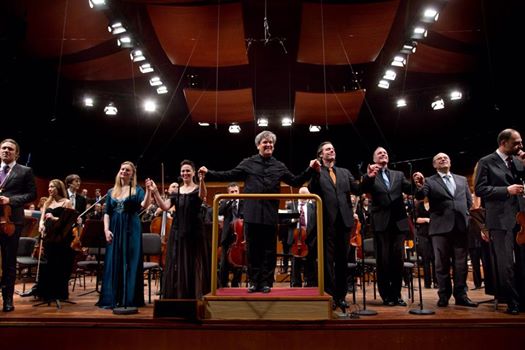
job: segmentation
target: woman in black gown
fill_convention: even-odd
[[[210,290],[210,265],[208,237],[204,234],[201,206],[206,195],[206,189],[202,176],[197,184],[195,180],[196,169],[194,163],[185,159],[181,164],[180,175],[183,181],[177,192],[171,195],[169,199],[163,200],[153,181],[150,189],[159,206],[165,211],[175,206],[175,215],[168,241],[162,293],[163,298],[192,299],[199,299]]]
[[[68,290],[68,286],[73,264],[74,254],[71,244],[73,237],[71,230],[73,224],[78,214],[73,208],[71,201],[67,198],[67,194],[64,183],[58,179],[54,179],[49,182],[48,192],[49,196],[42,208],[43,215],[41,217],[39,225],[39,230],[42,234],[46,263],[41,265],[40,273],[38,277],[37,290],[36,294],[46,301],[50,301],[67,300],[69,296]]]

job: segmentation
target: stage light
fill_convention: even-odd
[[[386,70],[384,75],[383,78],[384,79],[394,81],[396,77],[396,72],[393,70]]]
[[[462,99],[462,93],[460,92],[461,91],[455,90],[450,93],[450,99],[451,101],[455,100],[458,100]]]
[[[400,67],[404,67],[406,64],[406,59],[404,56],[400,55],[396,55],[391,63],[392,66]]]
[[[229,127],[229,129],[228,129],[230,133],[240,133],[241,129],[239,125],[235,123],[232,123]]]
[[[99,10],[100,9],[106,9],[108,8],[105,0],[90,0],[88,1],[90,8],[91,8]]]
[[[108,31],[113,34],[116,35],[126,32],[126,30],[125,28],[120,21],[116,21],[108,25]]]
[[[133,48],[133,44],[131,36],[124,34],[117,39],[117,43],[119,47],[124,48]]]
[[[320,132],[321,130],[321,126],[317,125],[309,125],[309,131],[313,133]]]
[[[417,42],[413,41],[411,42],[409,42],[405,43],[400,51],[402,54],[406,54],[407,55],[415,53],[416,51]]]
[[[426,37],[427,37],[428,32],[424,27],[420,26],[416,26],[413,31],[411,37],[413,39],[422,39]]]
[[[137,49],[133,50],[132,50],[130,54],[130,57],[133,62],[138,62],[143,61],[146,59],[142,51],[143,50]]]
[[[168,90],[166,86],[163,85],[159,86],[156,90],[158,95],[159,94],[164,94],[168,93]]]
[[[379,87],[385,89],[389,89],[389,85],[390,83],[386,80],[383,79],[379,81],[378,86]]]
[[[144,74],[149,73],[154,71],[150,63],[143,63],[143,64],[139,66],[139,68],[140,72]]]
[[[292,118],[288,117],[283,117],[281,121],[282,126],[287,127],[292,125],[293,123],[293,122]]]
[[[109,116],[113,116],[117,115],[118,111],[118,110],[114,104],[115,103],[111,102],[104,108],[104,113]]]
[[[257,125],[260,127],[267,127],[269,123],[268,119],[264,117],[262,117],[257,119]]]
[[[422,21],[429,23],[435,22],[438,20],[439,16],[439,15],[438,11],[433,8],[429,7],[424,10]]]
[[[93,107],[94,105],[94,99],[91,97],[86,97],[83,99],[83,103],[85,107]]]
[[[445,107],[444,101],[442,98],[438,97],[437,96],[431,104],[431,106],[433,110],[437,110],[444,109]]]
[[[210,123],[206,122],[198,122],[198,125],[201,126],[206,127],[210,125]]]
[[[145,111],[151,113],[156,111],[157,107],[156,102],[150,99],[146,100],[145,99],[143,106]]]
[[[396,102],[396,107],[400,108],[408,106],[407,105],[407,103],[405,99],[403,98],[399,98]]]
[[[159,86],[163,84],[159,77],[157,76],[153,77],[149,80],[150,85],[153,86]]]

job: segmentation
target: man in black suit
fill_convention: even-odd
[[[335,149],[331,142],[322,142],[318,148],[317,155],[322,164],[320,172],[314,175],[309,185],[310,192],[318,195],[322,198],[323,208],[323,231],[325,283],[325,291],[334,297],[334,307],[340,307],[343,313],[348,306],[345,300],[348,288],[347,280],[348,274],[347,255],[349,243],[349,236],[354,224],[354,213],[352,208],[351,193],[359,195],[359,185],[349,170],[335,166],[336,156]]]
[[[212,171],[203,166],[199,169],[199,173],[208,174],[220,181],[239,181],[244,180],[244,193],[263,194],[280,193],[281,181],[297,188],[305,183],[320,166],[317,160],[310,161],[309,167],[297,176],[291,173],[285,165],[272,156],[276,139],[275,134],[269,131],[264,131],[255,136],[255,144],[259,152],[254,156],[244,159],[233,169],[226,171]],[[243,209],[244,225],[247,244],[248,276],[250,283],[248,290],[249,293],[260,291],[264,293],[269,293],[273,284],[276,261],[276,235],[278,219],[279,200],[245,200]]]
[[[468,298],[466,284],[468,269],[467,265],[468,239],[467,233],[469,218],[469,210],[472,205],[472,197],[466,177],[450,173],[451,161],[447,154],[439,153],[433,157],[433,166],[438,172],[427,179],[419,172],[414,173],[413,177],[417,187],[416,198],[421,199],[428,198],[430,215],[429,230],[435,257],[436,275],[439,288],[438,292],[439,300],[437,304],[440,308],[448,306],[450,295],[454,295],[456,305],[474,307],[478,306]],[[450,270],[452,260],[453,266],[454,287],[452,291]]]
[[[3,301],[3,312],[9,312],[14,310],[13,298],[14,288],[16,277],[16,257],[19,239],[23,227],[24,217],[24,205],[36,199],[36,188],[33,173],[31,168],[21,165],[16,162],[20,153],[20,148],[16,141],[12,139],[5,139],[0,144],[0,157],[1,161],[0,170],[0,205],[10,205],[11,209],[11,215],[10,219],[15,225],[15,229],[13,234],[9,235],[0,227],[0,246],[2,258],[2,276],[1,285]]]
[[[373,158],[374,164],[369,165],[367,172],[362,181],[362,191],[372,196],[371,215],[371,224],[374,235],[376,250],[378,289],[384,305],[393,306],[407,306],[406,302],[401,297],[404,243],[409,229],[408,219],[403,197],[403,193],[407,194],[411,193],[411,183],[407,180],[402,172],[388,169],[389,158],[386,149],[379,147],[374,151]]]
[[[230,270],[233,274],[231,282],[231,287],[239,287],[242,274],[242,267],[238,267],[232,266],[228,260],[228,251],[230,247],[235,241],[236,237],[233,227],[233,221],[241,217],[240,206],[241,202],[237,199],[233,199],[229,200],[221,200],[218,211],[218,214],[223,216],[223,226],[220,239],[220,243],[222,250],[219,266],[219,284],[222,289],[228,287],[229,274]],[[231,182],[227,188],[228,194],[239,194],[239,187],[237,183]]]
[[[286,208],[294,213],[300,214],[299,219],[293,219],[289,226],[287,241],[288,245],[293,248],[294,240],[294,233],[302,224],[306,231],[306,239],[300,244],[304,244],[307,250],[307,255],[303,257],[292,256],[292,260],[291,287],[302,287],[301,271],[304,269],[304,287],[314,287],[318,285],[317,278],[317,264],[316,266],[317,253],[316,204],[309,200],[305,199],[301,199],[297,202],[291,202],[287,204]],[[303,186],[298,191],[299,194],[310,194],[308,188]],[[301,216],[304,218],[302,221]]]
[[[524,188],[525,172],[525,154],[521,137],[519,132],[513,129],[504,129],[497,137],[498,147],[496,151],[480,159],[478,163],[475,181],[475,193],[483,200],[486,211],[485,224],[489,231],[490,241],[492,245],[497,283],[496,288],[496,296],[504,299],[507,304],[507,314],[519,314],[520,308],[525,306],[525,248],[516,244],[515,239],[519,226],[516,221],[516,213],[525,210]]]
[[[87,202],[86,198],[78,193],[81,184],[81,180],[78,174],[69,174],[65,179],[65,184],[67,188],[68,197],[71,201],[74,209],[80,213],[84,212],[86,208]]]

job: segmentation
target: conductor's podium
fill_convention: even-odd
[[[272,288],[271,293],[248,293],[246,288],[220,288],[216,290],[215,295],[209,294],[204,297],[204,310],[206,319],[222,320],[327,320],[332,318],[332,312],[331,308],[332,298],[330,295],[320,295],[319,289],[317,288]]]

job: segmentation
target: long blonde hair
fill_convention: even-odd
[[[64,183],[59,179],[53,179],[48,183],[53,184],[53,185],[57,190],[57,196],[56,200],[57,202],[61,200],[63,198],[68,198]],[[51,203],[55,198],[53,196],[49,196],[43,205],[44,211],[46,207],[47,209]]]
[[[120,168],[125,165],[129,165],[132,169],[133,173],[131,177],[131,185],[130,183],[131,191],[131,195],[132,195],[136,194],[137,178],[136,173],[136,169],[135,165],[131,162],[130,161],[126,161],[122,163],[121,164],[119,170],[116,175],[115,178],[115,184],[114,184],[112,196],[116,198],[121,196],[122,190],[123,184],[122,186],[121,180],[119,176]]]

